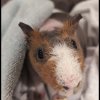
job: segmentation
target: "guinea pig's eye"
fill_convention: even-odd
[[[73,48],[77,49],[77,46],[75,41],[73,40],[71,40],[71,44]]]
[[[44,53],[42,48],[38,48],[37,51],[37,55],[38,59],[43,59],[44,57]]]

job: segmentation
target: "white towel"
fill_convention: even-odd
[[[22,31],[19,27],[18,24],[20,21],[28,24],[35,27],[39,27],[51,14],[54,6],[52,2],[45,0],[13,0],[11,1],[10,1],[5,5],[2,8],[2,66],[1,70],[2,78],[2,100],[12,100],[12,94],[16,84],[19,78],[22,67],[25,54],[26,48],[25,36]]]

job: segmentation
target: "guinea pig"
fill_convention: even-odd
[[[68,100],[70,100],[70,98],[76,98],[74,97],[79,96],[82,90],[84,77],[84,68],[85,70],[84,61],[84,55],[82,46],[79,39],[77,31],[79,27],[78,25],[80,20],[82,19],[82,15],[78,14],[74,16],[71,16],[67,13],[68,11],[69,13],[73,6],[73,3],[67,3],[69,2],[66,0],[51,0],[55,3],[55,7],[59,8],[61,10],[54,10],[53,14],[47,19],[39,29],[35,29],[32,25],[32,27],[22,22],[19,23],[19,25],[26,37],[28,53],[27,54],[29,61],[32,65],[32,67],[46,84],[51,87],[55,92],[56,90],[57,95],[59,95],[59,99],[63,100],[64,99],[66,100],[66,96]],[[75,0],[78,2],[73,2],[75,3],[74,5],[80,1],[84,1],[82,0]],[[63,1],[63,4],[60,3]],[[32,70],[31,68],[31,72],[32,74]],[[26,66],[29,67],[29,65]],[[65,5],[68,4],[67,6]]]
[[[80,14],[73,16],[69,16],[68,14],[64,13],[53,13],[49,18],[42,26],[40,29],[35,29],[28,25],[22,22],[19,23],[19,25],[23,32],[25,33],[28,47],[28,56],[33,68],[38,74],[44,82],[50,86],[62,96],[66,96],[68,97],[71,95],[77,94],[80,89],[81,91],[82,82],[83,78],[84,64],[84,58],[83,53],[79,40],[77,36],[77,32],[76,31],[78,27],[78,24],[81,18],[82,18]]]

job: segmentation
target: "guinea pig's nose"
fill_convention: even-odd
[[[63,87],[64,89],[68,90],[69,88],[70,87],[64,86]]]

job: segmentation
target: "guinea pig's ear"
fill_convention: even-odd
[[[79,22],[82,18],[81,14],[77,14],[77,15],[72,16],[71,20],[72,24],[73,25],[77,26]]]
[[[27,48],[29,49],[31,45],[31,41],[34,36],[35,36],[34,33],[35,33],[33,29],[28,25],[22,22],[21,23],[20,21],[19,26],[22,30],[26,36],[27,44],[28,42]]]
[[[25,34],[25,35],[29,37],[33,34],[30,34],[35,31],[28,25],[22,22],[21,23],[20,21],[19,26]]]

